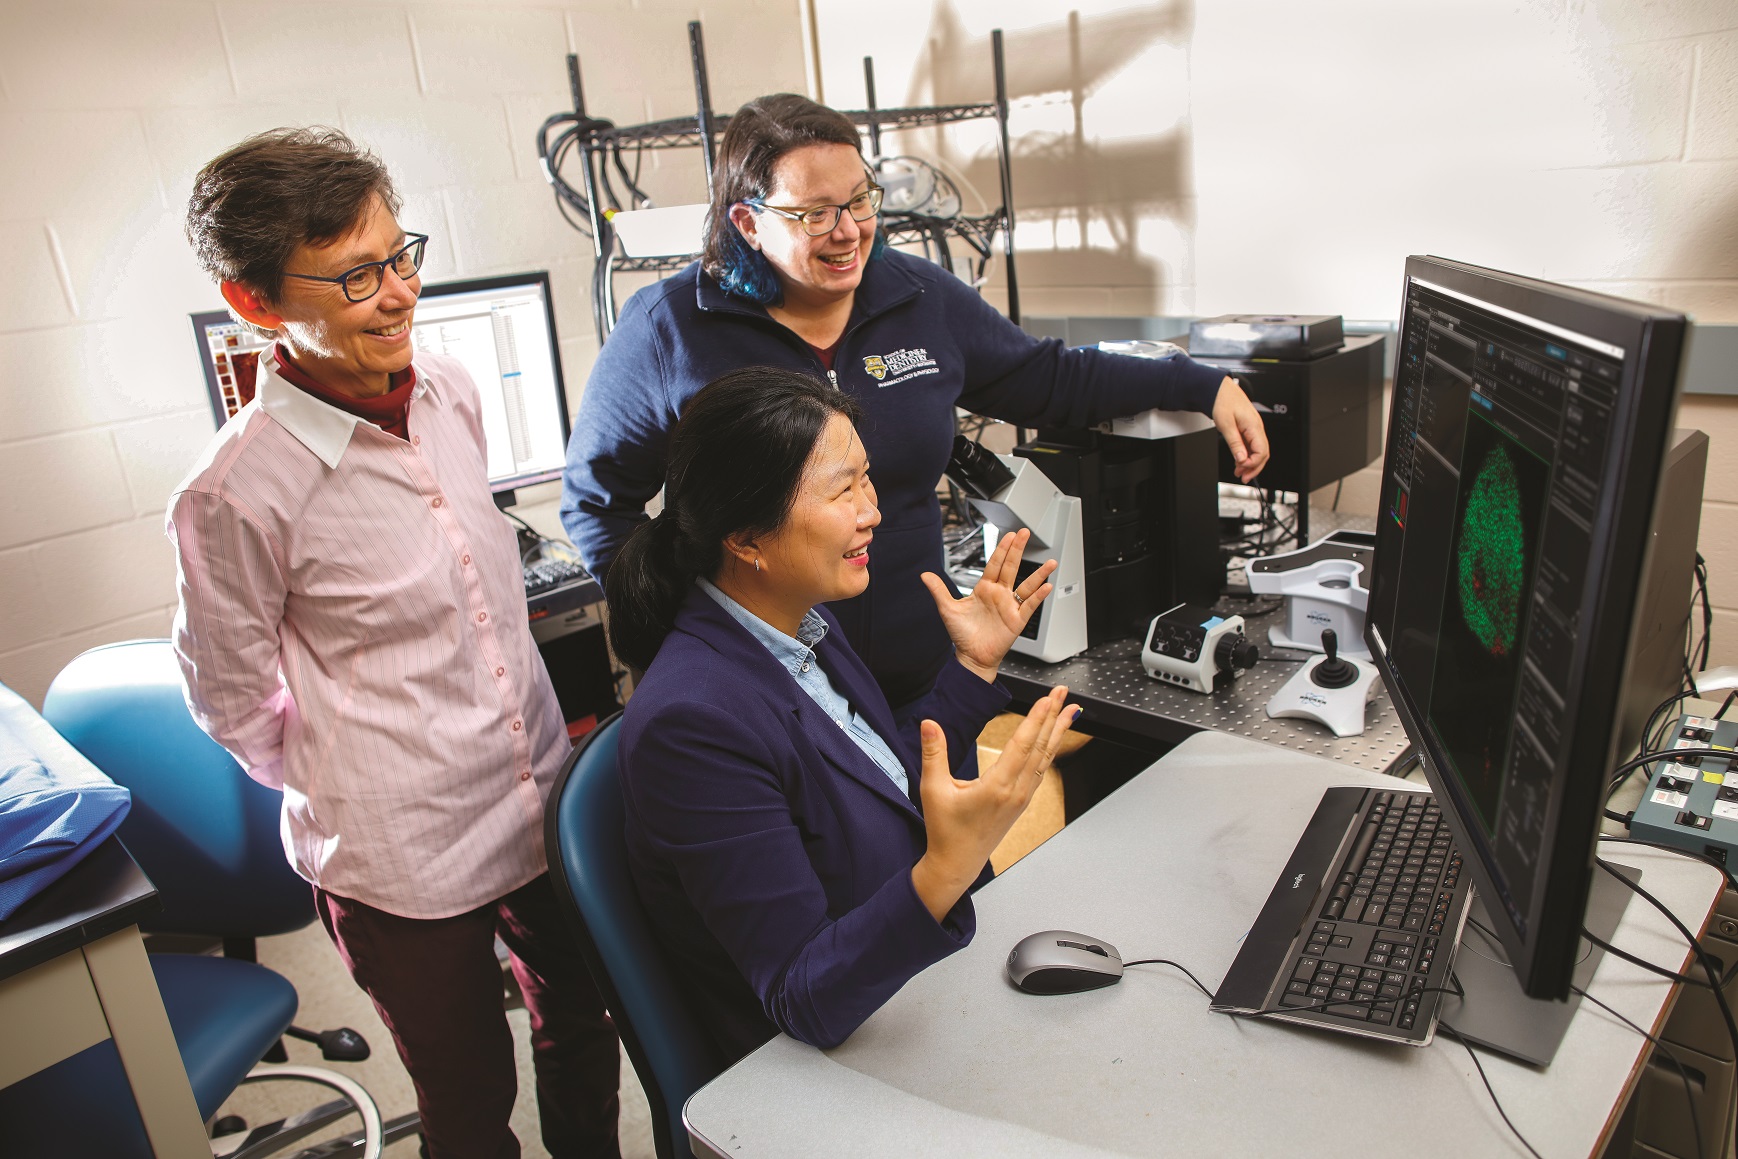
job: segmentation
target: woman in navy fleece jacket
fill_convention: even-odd
[[[863,416],[857,428],[875,464],[882,516],[874,577],[865,594],[830,605],[847,636],[896,708],[923,696],[952,651],[940,618],[917,576],[942,564],[941,513],[935,491],[952,449],[956,407],[1026,426],[1085,426],[1156,407],[1209,413],[1225,437],[1244,479],[1254,478],[1269,453],[1260,417],[1233,379],[1186,358],[1158,361],[1120,357],[1027,336],[951,273],[932,263],[885,248],[874,229],[880,196],[861,157],[857,129],[844,115],[791,93],[752,100],[733,116],[721,144],[702,260],[631,298],[590,375],[568,450],[561,514],[588,567],[601,577],[663,483],[667,435],[687,402],[703,385],[732,370],[762,364],[814,373],[855,398]]]

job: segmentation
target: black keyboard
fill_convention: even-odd
[[[1267,1015],[1423,1045],[1430,1041],[1471,890],[1462,872],[1462,859],[1430,793],[1346,788],[1328,790],[1214,999],[1215,1011]]]
[[[528,597],[533,597],[573,582],[591,579],[589,573],[577,562],[550,560],[523,567],[525,589]]]

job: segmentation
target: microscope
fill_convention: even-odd
[[[1049,579],[1054,589],[1034,614],[1011,651],[1051,664],[1082,652],[1088,646],[1082,499],[1063,493],[1031,460],[995,454],[962,435],[956,437],[946,475],[964,491],[970,504],[984,517],[985,559],[1003,535],[1026,527],[1031,533],[1017,572],[1022,581],[1047,560],[1056,559],[1059,565]]]

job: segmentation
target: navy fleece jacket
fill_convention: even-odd
[[[863,407],[859,431],[871,461],[883,517],[872,548],[871,582],[865,594],[830,606],[851,643],[896,707],[922,697],[953,650],[919,574],[942,569],[941,512],[935,491],[951,452],[956,407],[1024,426],[1083,427],[1156,407],[1211,413],[1223,372],[1182,358],[1159,361],[1116,356],[1030,336],[1002,316],[953,274],[926,260],[890,250],[866,266],[848,324],[835,354],[835,384]],[[695,264],[630,298],[590,375],[568,449],[561,510],[564,526],[592,572],[601,577],[663,483],[667,435],[689,397],[722,374],[754,364],[793,368],[829,378],[812,349],[762,307],[727,293]]]

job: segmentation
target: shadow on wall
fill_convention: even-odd
[[[1193,29],[1193,0],[1083,17],[1073,10],[1063,22],[1012,31],[1003,37],[1010,100],[1017,103],[1061,97],[1072,111],[1072,127],[1021,130],[1013,140],[1014,202],[1024,234],[1047,223],[1055,233],[1055,246],[1047,251],[1021,239],[1021,282],[1034,288],[1082,286],[1138,288],[1152,300],[1140,304],[1147,313],[1158,309],[1168,271],[1140,246],[1142,222],[1164,221],[1175,234],[1190,240],[1195,226],[1188,123],[1180,120],[1147,137],[1125,137],[1104,145],[1087,138],[1085,105],[1090,96],[1156,45],[1186,45]],[[912,76],[908,103],[964,104],[985,101],[995,91],[989,39],[967,32],[951,0],[941,0],[934,9],[925,49]],[[964,153],[947,133],[938,130],[933,147],[943,162],[993,198],[999,182],[993,149]],[[1165,258],[1192,265],[1191,239],[1185,251]]]

